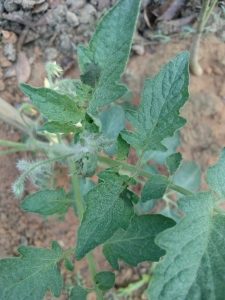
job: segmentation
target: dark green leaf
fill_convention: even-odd
[[[81,79],[83,83],[88,85],[92,87],[95,87],[100,77],[100,73],[101,71],[98,65],[93,63],[89,63],[91,64],[87,64],[85,73],[82,76],[81,74]]]
[[[110,289],[114,286],[115,280],[115,274],[111,272],[104,271],[97,273],[95,276],[95,282],[99,289],[105,291]]]
[[[82,111],[73,100],[73,99],[66,95],[63,95],[53,90],[46,88],[35,88],[25,84],[21,84],[20,87],[23,92],[30,98],[32,102],[39,110],[43,115],[51,121],[62,123],[69,123],[76,124],[84,118],[84,114]]]
[[[102,19],[98,25],[96,31],[89,44],[89,48],[79,47],[78,51],[79,63],[82,73],[86,74],[90,65],[94,64],[97,65],[100,71],[98,82],[95,87],[94,93],[90,103],[89,110],[91,113],[95,113],[99,107],[109,103],[121,97],[128,90],[125,86],[118,83],[127,63],[131,47],[132,39],[136,24],[137,17],[139,10],[140,0],[120,0]]]
[[[119,267],[118,260],[121,259],[130,265],[135,266],[139,263],[145,261],[158,261],[160,257],[164,255],[165,251],[161,250],[155,243],[154,241],[157,235],[162,231],[174,225],[176,223],[170,219],[160,215],[147,215],[145,216],[137,216],[133,217],[127,230],[120,229],[104,244],[103,251],[105,256],[112,266],[113,268],[118,269]]]
[[[188,99],[188,84],[189,80],[188,65],[189,56],[187,52],[183,52],[162,68],[158,75],[151,79],[146,80],[143,91],[141,104],[138,110],[130,113],[129,120],[134,128],[134,132],[126,132],[122,133],[122,137],[132,146],[138,150],[142,151],[153,150],[166,150],[165,146],[161,142],[168,137],[173,135],[176,130],[180,128],[185,124],[185,120],[179,116],[179,111],[180,109]]]
[[[62,249],[54,242],[51,249],[36,248],[21,246],[18,250],[20,257],[7,258],[0,260],[0,299],[5,300],[22,300],[27,299],[32,300],[43,299],[47,291],[51,291],[55,297],[59,297],[63,286],[63,281],[58,268],[58,263],[62,258]]]
[[[88,291],[82,287],[80,286],[77,286],[73,287],[73,288],[71,292],[70,297],[69,299],[72,300],[85,300],[87,299]]]
[[[64,190],[62,189],[58,189],[56,190],[47,190],[39,191],[30,195],[25,198],[21,205],[22,209],[29,212],[37,213],[44,216],[47,216],[55,214],[62,214],[66,213],[71,204],[71,200],[67,197]]]
[[[167,157],[166,161],[167,167],[171,175],[172,175],[176,172],[180,165],[182,158],[182,156],[179,152],[177,153],[172,154],[168,157]]]
[[[117,141],[117,159],[119,160],[123,160],[127,159],[129,153],[130,147],[130,145],[123,139],[122,138],[120,134]]]
[[[133,213],[133,209],[131,203],[128,202],[121,199],[120,195],[123,191],[125,189],[123,180],[124,179],[112,172],[105,172],[105,176],[103,176],[103,182],[99,184],[86,195],[86,203],[87,207],[85,212],[78,232],[78,236],[76,254],[77,259],[83,258],[88,252],[104,242],[113,235],[113,234],[119,227],[126,228]]]
[[[141,200],[142,202],[146,202],[149,200],[153,199],[157,199],[162,198],[168,186],[169,182],[167,177],[160,175],[152,175],[150,179],[146,182],[143,188],[141,196]]]
[[[67,270],[72,272],[74,269],[74,265],[71,260],[67,259],[66,258],[64,263],[65,267]]]

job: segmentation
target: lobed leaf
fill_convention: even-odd
[[[30,195],[25,198],[21,205],[21,208],[26,211],[41,214],[39,215],[47,216],[55,214],[62,214],[66,213],[71,204],[71,200],[67,197],[64,190],[62,189],[57,189],[55,190],[45,190],[39,191]]]
[[[180,208],[186,213],[186,217],[181,220],[176,226],[160,234],[156,239],[156,243],[162,248],[166,250],[166,255],[156,268],[149,289],[148,294],[151,300],[164,300],[177,299],[182,300],[197,299],[195,300],[206,299],[211,300],[216,299],[220,300],[224,299],[225,291],[225,287],[224,283],[225,279],[224,273],[225,267],[225,255],[224,251],[225,245],[224,233],[225,229],[225,216],[214,212],[214,199],[211,193],[200,193],[188,198],[182,198],[180,204]]]
[[[141,262],[146,261],[158,261],[160,257],[164,255],[166,251],[164,251],[157,246],[154,241],[157,235],[162,231],[174,225],[176,223],[170,219],[160,215],[147,215],[145,216],[134,216],[131,221],[127,230],[120,229],[104,244],[103,251],[105,256],[114,269],[119,269],[118,259],[124,260],[128,264],[134,266]]]
[[[0,299],[9,300],[22,300],[27,299],[32,300],[43,299],[47,291],[51,291],[55,297],[59,297],[63,286],[63,280],[57,265],[62,258],[62,251],[57,243],[53,242],[52,249],[37,248],[21,246],[18,250],[20,257],[7,258],[0,260]]]
[[[133,213],[132,203],[125,201],[119,196],[125,188],[123,178],[112,172],[104,172],[101,177],[103,181],[91,190],[86,196],[86,209],[80,226],[78,232],[78,236],[76,254],[77,259],[83,258],[88,252],[104,242],[111,237],[118,228],[127,228],[128,224]]]
[[[131,47],[132,39],[135,28],[140,5],[140,0],[120,0],[102,19],[98,25],[94,34],[87,48],[80,46],[78,49],[78,55],[80,68],[86,83],[90,81],[92,86],[95,86],[93,94],[89,107],[89,111],[93,114],[102,106],[108,104],[124,95],[128,89],[119,82],[122,74],[126,66]],[[96,76],[97,81],[91,75],[91,70],[97,69]]]
[[[166,147],[162,143],[163,140],[168,137],[173,135],[176,130],[180,128],[185,124],[185,120],[179,116],[179,111],[180,109],[188,99],[188,84],[189,80],[188,67],[189,54],[187,52],[183,52],[176,57],[163,67],[159,73],[153,79],[149,79],[145,81],[141,104],[138,110],[133,112],[128,115],[128,118],[134,128],[134,132],[130,132],[126,131],[122,133],[122,137],[133,147],[140,151],[155,150],[166,150]]]

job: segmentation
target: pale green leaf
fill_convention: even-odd
[[[87,207],[85,212],[78,232],[78,236],[76,254],[77,259],[80,259],[84,257],[86,253],[103,243],[112,236],[119,227],[126,228],[133,213],[133,209],[131,203],[122,199],[120,195],[125,188],[123,178],[112,172],[108,173],[102,174],[102,182],[92,189],[86,196],[86,205]]]
[[[104,271],[97,273],[95,276],[95,282],[99,289],[105,291],[110,289],[114,286],[115,280],[115,274],[111,272],[105,271]]]
[[[94,113],[98,110],[98,108],[119,98],[125,94],[127,90],[125,86],[119,83],[121,75],[124,71],[129,55],[131,47],[132,39],[135,28],[140,5],[140,0],[120,0],[102,19],[98,25],[96,31],[89,44],[88,49],[82,46],[78,48],[79,63],[82,73],[87,75],[88,70],[90,74],[90,65],[94,65],[98,67],[97,78],[97,82],[94,82],[95,88],[91,101],[90,100],[89,112]]]
[[[157,246],[154,241],[157,235],[162,231],[174,225],[176,223],[170,219],[160,215],[147,215],[145,216],[137,216],[133,217],[127,230],[120,229],[104,244],[103,251],[105,256],[112,266],[113,268],[118,269],[119,267],[118,260],[124,260],[128,264],[134,266],[141,262],[146,261],[158,261],[160,257],[164,255],[166,251],[164,251]]]
[[[153,150],[166,150],[165,146],[161,142],[168,137],[173,135],[176,130],[180,128],[185,124],[185,120],[179,116],[180,109],[188,99],[188,84],[189,80],[188,67],[189,54],[187,52],[183,52],[176,57],[163,67],[159,73],[152,79],[146,80],[139,109],[129,114],[128,118],[134,129],[132,132],[126,131],[122,133],[122,137],[132,146],[138,150],[142,151]]]
[[[36,248],[21,246],[18,250],[20,257],[7,258],[0,260],[0,299],[3,300],[25,300],[23,299],[36,300],[43,299],[47,291],[50,291],[56,297],[60,296],[63,285],[63,281],[58,268],[58,264],[62,257],[62,249],[54,242],[51,249]]]
[[[207,182],[210,188],[217,193],[220,197],[224,199],[225,197],[225,150],[224,148],[220,155],[220,158],[217,164],[214,166],[208,169],[207,174]]]
[[[176,172],[180,165],[182,158],[182,157],[181,153],[177,152],[179,153],[174,153],[167,157],[166,161],[167,167],[169,171],[170,174],[172,175]]]
[[[199,190],[201,181],[201,172],[199,166],[193,161],[182,161],[182,162],[179,168],[173,177],[173,183],[181,186],[182,187],[187,189],[193,192],[195,192]]]
[[[224,300],[225,292],[225,240],[224,236],[225,228],[225,216],[214,212],[213,205],[214,198],[210,192],[205,193],[200,193],[187,198],[183,198],[180,202],[180,208],[186,215],[176,226],[163,232],[157,237],[156,242],[161,248],[165,249],[167,254],[155,269],[148,293],[151,300],[169,300],[173,299],[186,300]]]
[[[20,87],[24,94],[30,98],[32,102],[38,109],[43,115],[51,121],[62,123],[70,123],[75,124],[80,121],[84,118],[84,113],[77,105],[70,96],[60,94],[53,90],[46,88],[35,88],[31,86],[25,84],[21,84]]]
[[[152,199],[158,199],[162,198],[169,184],[168,178],[164,176],[160,175],[152,175],[148,181],[145,184],[143,188],[141,196],[141,200],[142,202],[146,202]]]
[[[78,285],[74,287],[73,288],[71,291],[70,298],[68,299],[73,300],[85,300],[87,299],[88,291],[82,287]]]
[[[67,197],[64,190],[62,189],[57,189],[55,190],[42,190],[27,196],[21,204],[21,208],[26,211],[41,214],[39,215],[47,216],[55,214],[62,214],[66,213],[71,204],[71,200]]]

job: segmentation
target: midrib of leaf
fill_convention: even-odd
[[[40,265],[39,269],[40,270],[38,270],[32,274],[21,280],[20,281],[13,284],[6,289],[4,293],[5,293],[13,287],[19,286],[20,285],[24,282],[35,276],[39,273],[41,273],[45,271],[47,272],[49,269],[53,267],[60,261],[61,257],[57,258],[59,259],[42,259],[41,257],[41,260],[52,260],[51,264],[49,264],[45,267],[42,268]],[[29,266],[29,270],[33,268]],[[9,299],[9,297],[6,299],[5,300]],[[36,269],[38,268],[34,268],[32,269]],[[25,297],[24,299],[26,299]]]
[[[105,245],[112,244],[116,244],[121,242],[122,243],[129,241],[130,241],[134,240],[139,241],[147,239],[148,237],[155,236],[150,234],[146,235],[142,237],[136,238],[138,237],[126,238],[126,239],[111,241],[113,242],[109,241],[108,244],[106,241]],[[126,232],[125,230],[124,233]]]

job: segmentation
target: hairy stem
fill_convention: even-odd
[[[73,173],[72,176],[72,185],[74,193],[74,207],[76,207],[78,216],[80,220],[82,220],[84,212],[83,198],[82,195],[80,187],[80,181],[78,175]],[[92,252],[89,252],[86,256],[86,257],[88,264],[89,270],[92,280],[93,285],[94,285],[97,297],[97,300],[103,300],[103,295],[101,290],[99,290],[95,283],[96,267],[96,266]],[[71,161],[69,161],[69,168],[72,172],[71,167]]]

